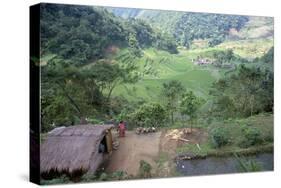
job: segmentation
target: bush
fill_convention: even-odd
[[[87,122],[93,124],[101,124],[102,122],[102,120],[100,120],[94,117],[89,117],[88,119],[87,117]]]
[[[88,173],[83,175],[80,180],[82,182],[87,182],[102,181],[119,180],[124,180],[130,178],[125,171],[115,171],[114,173],[108,174],[104,172],[100,172],[92,174],[93,173]]]
[[[140,163],[139,172],[139,176],[142,178],[150,178],[151,176],[151,169],[152,169],[151,165],[147,162],[143,160],[141,160]]]
[[[234,155],[238,163],[237,169],[241,172],[254,172],[261,171],[262,169],[262,165],[258,162],[254,160],[246,160],[245,158],[241,157],[240,157],[236,154]]]
[[[226,130],[221,127],[217,127],[219,128],[214,128],[211,133],[212,137],[212,140],[215,148],[219,148],[227,144],[228,144],[229,140],[228,139],[228,135]]]
[[[153,103],[149,104],[144,104],[142,105],[132,113],[129,116],[130,122],[135,125],[137,126],[144,127],[159,127],[164,126],[166,122],[167,114],[166,110],[160,104],[156,103]]]
[[[65,175],[61,175],[63,176],[54,179],[48,180],[41,179],[40,183],[43,185],[47,185],[62,184],[71,183],[70,178]]]
[[[128,176],[126,172],[124,171],[115,171],[117,172],[113,172],[111,176],[111,179],[114,180],[123,180],[128,178]]]
[[[99,180],[98,179],[98,175],[97,175],[93,173],[88,173],[84,174],[81,178],[81,181],[84,182],[91,182]]]
[[[99,179],[101,181],[105,181],[109,180],[110,177],[109,176],[107,173],[104,172],[100,174]]]
[[[240,142],[240,146],[243,147],[247,147],[255,145],[261,143],[262,141],[261,133],[257,128],[247,127],[248,128],[244,128],[243,131],[244,135],[244,139]]]

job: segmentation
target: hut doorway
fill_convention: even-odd
[[[108,131],[103,138],[100,143],[99,148],[99,153],[109,153],[109,154],[111,153],[113,148],[112,145],[112,138],[111,131]]]
[[[99,145],[99,150],[98,148],[99,153],[106,153],[107,151],[106,137],[104,136]]]

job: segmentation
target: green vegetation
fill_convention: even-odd
[[[194,39],[209,39],[209,45],[214,46],[224,41],[227,33],[231,28],[235,28],[236,30],[240,30],[248,20],[248,18],[244,16],[239,16],[225,15],[215,14],[193,13],[184,13],[178,21],[175,26],[174,36],[176,37],[178,42],[184,46],[189,47]]]
[[[209,45],[213,46],[218,44],[224,41],[230,29],[234,29],[239,31],[245,25],[249,19],[247,16],[226,15],[220,14],[194,13],[190,13],[169,11],[145,10],[135,9],[117,8],[109,8],[109,11],[113,12],[115,15],[120,16],[124,18],[134,18],[147,21],[157,28],[173,35],[176,39],[179,44],[184,46],[189,47],[194,39],[209,39]]]
[[[142,178],[150,178],[152,176],[151,172],[152,166],[147,162],[143,160],[140,161],[139,172],[139,176]]]
[[[175,80],[171,80],[170,82],[166,83],[163,84],[163,94],[167,101],[166,105],[168,110],[170,114],[171,123],[173,124],[174,122],[174,113],[177,111],[178,107],[178,103],[179,99],[185,90],[181,83],[180,82]]]
[[[192,131],[192,126],[193,122],[197,117],[197,112],[201,104],[205,102],[201,99],[196,97],[192,91],[188,91],[190,92],[184,94],[180,103],[181,109],[181,115],[184,116],[184,115],[189,116],[190,123],[191,127],[191,133]]]
[[[132,113],[131,113],[124,119],[126,119],[130,122],[129,123],[137,127],[152,127],[150,126],[157,127],[162,127],[167,124],[166,121],[167,117],[167,113],[165,108],[159,104],[157,103],[152,103],[150,104],[144,104],[142,105]]]
[[[51,180],[43,180],[45,179],[41,180],[40,184],[41,183],[43,185],[49,185],[60,184],[64,184],[71,183],[70,178],[65,175],[62,176],[58,178],[55,178]]]
[[[248,128],[243,129],[243,131],[245,138],[241,141],[240,145],[243,147],[247,147],[252,146],[258,144],[260,144],[262,141],[260,130],[256,128],[252,128],[246,127]]]
[[[43,4],[41,8],[41,55],[40,59],[41,73],[41,128],[43,141],[48,131],[60,126],[68,126],[87,122],[98,124],[111,121],[115,122],[124,120],[127,124],[129,130],[138,127],[156,127],[160,129],[182,128],[191,127],[191,132],[186,134],[196,137],[195,127],[204,133],[203,141],[181,144],[177,149],[178,154],[190,153],[204,157],[208,155],[219,156],[237,154],[254,154],[260,152],[273,152],[273,108],[274,102],[273,63],[274,55],[272,18],[264,18],[259,19],[255,17],[212,14],[175,12],[165,11],[92,7],[68,5]],[[78,181],[94,181],[121,180],[131,178],[123,170],[110,174],[103,172],[93,174],[84,174]],[[152,177],[152,166],[145,161],[140,161],[139,176],[143,178]],[[252,171],[260,169],[254,162],[246,162],[239,158],[240,164],[243,171]],[[43,184],[64,183],[77,180],[71,180],[67,177],[50,180],[43,180]],[[160,169],[166,161],[170,159],[163,154],[156,162]]]
[[[239,166],[237,168],[242,172],[253,172],[260,171],[262,170],[262,166],[257,162],[253,160],[247,160],[242,157],[240,157],[236,154],[233,156],[235,156],[238,162]]]
[[[81,182],[79,181],[85,182],[104,181],[124,180],[130,179],[134,178],[126,173],[127,172],[121,171],[116,171],[112,173],[107,173],[103,171],[99,171],[98,173],[87,173],[80,177],[76,177],[73,179],[72,179],[65,175],[63,175],[60,177],[55,178],[51,180],[41,180],[41,184],[44,185],[64,184],[70,183]]]
[[[272,112],[273,108],[273,73],[269,70],[263,70],[260,68],[248,68],[242,64],[239,69],[237,74],[234,74],[229,77],[224,78],[219,80],[213,84],[213,88],[210,93],[212,95],[215,97],[212,113],[219,116],[228,117],[246,117],[263,112]]]
[[[214,147],[219,148],[227,144],[229,141],[228,139],[229,135],[224,128],[218,127],[214,129],[213,129],[211,134],[213,143],[214,145]]]
[[[260,39],[248,39],[242,40],[228,41],[224,42],[217,46],[218,48],[225,49],[232,49],[234,53],[238,55],[243,58],[246,58],[252,60],[255,58],[257,58],[261,57],[267,53],[269,49],[273,46],[273,38],[262,38]]]
[[[113,110],[118,110],[118,104],[117,105],[111,102],[111,94],[117,84],[130,83],[135,83],[138,79],[137,74],[134,74],[135,67],[133,64],[120,66],[119,64],[110,61],[101,60],[94,64],[85,67],[79,67],[60,61],[54,61],[49,63],[41,69],[42,79],[42,131],[44,132],[52,128],[51,125],[71,125],[83,120],[83,119],[92,115],[101,112],[109,114],[116,105],[117,107]],[[78,93],[77,90],[83,91]],[[118,100],[114,100],[114,102],[118,102]]]
[[[213,120],[212,123],[204,126],[200,129],[205,129],[208,133],[208,138],[206,142],[200,144],[200,149],[194,144],[185,144],[177,148],[177,153],[182,154],[189,152],[199,156],[224,156],[233,155],[233,153],[241,154],[246,155],[256,154],[262,152],[272,152],[273,148],[273,116],[266,113],[252,116],[247,118],[242,118],[228,119],[223,121],[221,120]]]
[[[160,49],[166,49],[176,54],[176,48],[175,43],[151,28],[148,24],[140,20],[123,20],[109,13],[106,9],[100,8],[94,8],[86,6],[65,5],[43,4],[41,7],[41,20],[40,24],[41,28],[41,54],[55,54],[66,60],[78,65],[102,58],[106,56],[108,52],[112,52],[116,51],[116,47],[122,47],[127,46],[131,47],[132,54],[140,56],[140,47],[150,46],[154,46]]]
[[[274,33],[274,29],[273,18],[271,17],[263,17],[257,16],[259,17],[252,16],[248,18],[250,19],[249,20],[242,29],[238,32],[234,30],[231,31],[230,34],[229,38],[240,39],[257,39],[268,38],[272,38]]]

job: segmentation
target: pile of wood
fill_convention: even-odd
[[[157,131],[155,127],[138,127],[137,129],[136,127],[135,133],[139,135],[139,134],[143,134],[152,133]]]
[[[170,130],[166,133],[165,137],[167,137],[172,140],[178,140],[176,141],[180,140],[185,142],[189,142],[190,141],[184,138],[185,135],[190,133],[190,130],[187,128],[184,129],[176,129]]]

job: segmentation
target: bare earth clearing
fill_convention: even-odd
[[[138,174],[139,166],[139,161],[144,160],[149,163],[152,167],[152,173],[160,177],[166,177],[171,175],[174,166],[173,159],[176,155],[176,150],[177,146],[183,144],[187,143],[176,138],[183,138],[189,140],[188,144],[189,143],[192,144],[199,143],[205,140],[207,136],[206,133],[198,129],[193,129],[193,134],[187,134],[181,129],[173,129],[169,130],[162,130],[158,132],[139,135],[136,134],[132,131],[126,131],[126,137],[118,138],[117,133],[113,133],[114,138],[119,141],[119,146],[117,150],[114,150],[110,159],[106,165],[106,172],[122,171],[126,171],[128,174],[136,176]],[[165,160],[159,165],[159,157],[164,156]]]
[[[126,131],[126,137],[118,138],[119,144],[118,149],[113,151],[111,158],[107,167],[107,171],[112,172],[119,170],[125,171],[129,174],[133,175],[137,175],[139,167],[139,160],[145,160],[153,166],[155,166],[155,159],[157,158],[159,151],[159,147],[161,132],[153,133],[155,134],[139,135],[136,134],[132,131]]]

